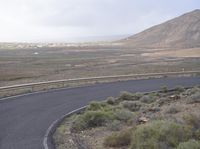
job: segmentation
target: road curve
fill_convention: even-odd
[[[57,119],[61,116],[73,110],[83,106],[92,100],[99,100],[104,99],[109,96],[118,96],[120,91],[140,92],[144,92],[156,90],[159,90],[161,86],[166,85],[170,88],[174,88],[175,86],[180,85],[188,87],[200,84],[200,77],[188,77],[186,78],[164,78],[160,79],[138,80],[127,81],[111,83],[98,84],[86,87],[81,87],[70,89],[53,90],[48,92],[42,92],[23,96],[15,97],[8,99],[0,101],[0,149],[43,149],[43,138],[47,129],[53,121]]]

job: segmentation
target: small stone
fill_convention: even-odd
[[[138,121],[140,122],[138,123],[145,123],[149,121],[149,119],[145,117],[140,117]]]
[[[69,142],[73,144],[74,143],[72,139],[69,139]]]
[[[158,107],[153,107],[148,110],[151,112],[156,112],[160,111],[160,108]]]
[[[171,94],[170,99],[175,100],[181,99],[180,98],[180,96],[178,95],[172,95]]]

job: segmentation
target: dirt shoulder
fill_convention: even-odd
[[[157,57],[174,57],[185,58],[192,57],[196,58],[200,57],[200,48],[193,48],[189,49],[177,49],[171,50],[173,49],[163,51],[161,50],[162,51],[158,51],[151,53],[143,53],[142,56]]]

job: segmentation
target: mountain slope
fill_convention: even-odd
[[[162,48],[187,48],[200,47],[200,10],[198,9],[168,21],[159,25],[157,25],[135,35],[129,37],[120,41],[127,45],[135,47],[141,47]]]

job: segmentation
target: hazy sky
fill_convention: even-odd
[[[67,42],[72,41],[76,38],[82,37],[99,36],[126,35],[137,33],[151,26],[162,22],[192,10],[200,8],[200,0],[0,0],[0,42],[10,41],[29,42]]]

